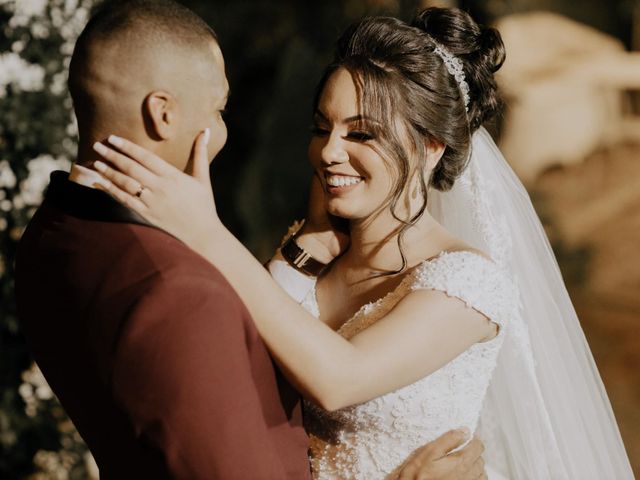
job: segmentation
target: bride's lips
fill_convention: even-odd
[[[356,188],[364,179],[360,176],[325,173],[325,179],[326,191],[331,194],[340,194],[348,192]]]

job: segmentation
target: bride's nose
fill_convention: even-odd
[[[322,149],[321,153],[322,163],[326,165],[338,164],[343,163],[349,160],[348,152],[344,149],[340,138],[333,135],[327,139],[327,142]]]

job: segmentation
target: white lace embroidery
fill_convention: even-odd
[[[519,312],[515,287],[496,264],[470,251],[445,253],[420,265],[393,291],[378,301],[365,305],[338,332],[346,338],[350,338],[383,317],[406,295],[416,289],[434,289],[460,299],[489,318],[501,327],[499,333],[492,341],[476,344],[434,373],[410,385],[370,401],[333,412],[327,412],[309,402],[305,402],[305,426],[311,437],[310,455],[314,479],[382,479],[392,475],[413,451],[451,429],[466,426],[472,431],[476,430],[484,397],[503,341],[505,328]],[[313,315],[320,316],[313,288],[302,304]]]

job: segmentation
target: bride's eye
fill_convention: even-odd
[[[365,131],[350,131],[347,137],[350,139],[362,142],[365,142],[376,139],[375,135]]]

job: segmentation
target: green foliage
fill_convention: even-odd
[[[13,265],[17,243],[27,223],[40,202],[51,170],[68,167],[75,152],[75,128],[66,87],[66,69],[75,38],[86,21],[90,1],[39,0],[13,1],[0,1],[0,22],[2,29],[0,39],[0,124],[0,298],[2,307],[0,311],[0,478],[87,478],[86,448],[32,361],[20,332],[14,299]]]

